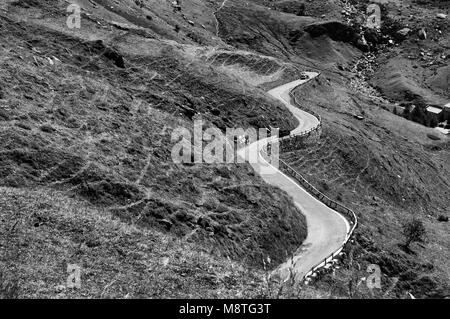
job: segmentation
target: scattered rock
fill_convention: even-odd
[[[404,28],[402,29],[398,31],[397,30],[397,35],[399,35],[399,36],[404,38],[408,36],[407,35],[411,32],[411,29],[407,28]]]
[[[163,220],[158,220],[158,224],[159,223],[164,226],[167,230],[170,230],[172,228],[173,224],[172,222],[166,219],[161,219]]]
[[[447,17],[447,15],[442,13],[438,13],[437,15],[436,13],[436,17],[440,19],[446,19]]]
[[[427,34],[424,28],[420,29],[422,30],[419,30],[418,34],[419,38],[423,40],[427,39]]]

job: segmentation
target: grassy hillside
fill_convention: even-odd
[[[345,80],[325,73],[321,77],[296,92],[297,98],[306,106],[321,114],[324,120],[324,130],[320,142],[315,146],[304,150],[283,154],[282,158],[299,171],[322,192],[357,212],[360,224],[355,245],[350,250],[354,255],[351,260],[346,260],[351,271],[338,272],[326,279],[327,285],[319,283],[321,287],[331,287],[344,296],[350,294],[341,279],[366,267],[371,263],[379,264],[385,276],[385,284],[380,296],[393,287],[388,296],[405,296],[403,291],[408,290],[416,296],[443,297],[447,295],[449,282],[448,251],[448,223],[439,221],[437,217],[448,215],[450,191],[449,141],[433,141],[426,136],[434,131],[396,116],[388,110],[383,110],[362,94],[344,87]],[[405,250],[402,246],[405,240],[401,230],[403,225],[413,217],[423,219],[428,233],[426,243],[413,246],[412,250]],[[361,114],[365,117],[362,121],[352,116]],[[369,295],[362,287],[359,296]],[[393,286],[392,279],[396,277],[400,280]],[[361,277],[365,271],[359,271]]]
[[[287,161],[323,192],[357,211],[361,224],[355,245],[349,247],[341,270],[325,275],[313,287],[328,297],[375,297],[362,283],[356,287],[359,280],[368,274],[364,271],[369,263],[380,264],[384,277],[383,290],[377,293],[376,297],[408,297],[407,291],[421,297],[443,297],[448,295],[449,280],[448,249],[448,223],[443,221],[448,214],[450,187],[448,159],[448,137],[435,131],[392,114],[392,110],[399,104],[413,102],[441,105],[447,100],[446,89],[445,61],[448,57],[448,20],[436,19],[436,12],[448,13],[448,7],[434,3],[392,3],[382,6],[382,18],[385,23],[380,34],[374,35],[364,30],[372,51],[364,56],[351,29],[328,20],[350,21],[356,25],[362,18],[367,1],[354,1],[350,4],[337,1],[323,1],[321,9],[314,7],[320,5],[305,1],[304,14],[292,14],[294,4],[280,1],[254,1],[247,5],[231,4],[221,13],[222,23],[221,35],[227,42],[236,46],[282,57],[296,65],[313,68],[322,72],[320,77],[295,92],[299,102],[322,115],[324,119],[324,132],[318,146],[282,155]],[[403,246],[402,226],[414,217],[421,219],[426,226],[428,237],[425,243],[406,251]],[[396,32],[402,28],[410,26],[411,19],[418,23],[405,40],[397,39]],[[417,37],[421,27],[426,28],[429,37],[423,41]],[[394,45],[389,45],[388,39],[393,39]]]
[[[394,115],[391,111],[400,104],[424,101],[441,104],[447,97],[448,21],[435,18],[437,12],[448,13],[448,8],[439,1],[397,1],[381,6],[385,24],[379,34],[361,28],[367,1],[287,1],[251,0],[247,1],[73,0],[83,8],[81,29],[67,29],[67,1],[6,0],[0,4],[0,270],[0,297],[110,297],[114,298],[157,297],[298,297],[303,298],[382,297],[391,298],[448,296],[449,223],[437,218],[447,216],[450,192],[449,141],[446,135]],[[171,158],[171,134],[178,126],[192,130],[194,120],[201,118],[206,127],[279,127],[284,134],[298,124],[284,106],[266,96],[265,90],[294,79],[304,70],[321,71],[321,76],[296,91],[299,102],[324,116],[324,133],[318,145],[282,156],[322,191],[358,212],[360,226],[339,267],[319,276],[310,286],[282,293],[266,281],[267,271],[277,266],[299,247],[307,234],[305,218],[283,191],[266,185],[247,164],[175,165]],[[425,223],[427,242],[403,248],[402,225],[415,216]],[[379,264],[384,277],[382,291],[368,291],[361,282],[368,264]],[[64,287],[69,262],[82,266],[82,289],[73,290]],[[406,25],[412,29],[408,37],[399,40],[395,33]],[[418,39],[418,30],[427,29],[428,39]]]
[[[234,269],[215,265],[231,265],[233,259],[241,269],[263,268],[263,260],[274,260],[268,267],[274,267],[299,246],[307,234],[304,217],[283,192],[267,185],[246,164],[196,165],[179,165],[172,162],[170,152],[175,142],[171,142],[171,132],[178,127],[192,128],[194,118],[202,117],[205,127],[279,127],[287,131],[297,124],[285,109],[267,98],[262,91],[236,81],[213,64],[205,64],[205,56],[190,57],[184,51],[192,49],[141,35],[137,32],[114,29],[104,32],[93,20],[85,21],[80,33],[58,30],[63,15],[59,10],[49,26],[0,17],[2,33],[1,88],[1,128],[0,183],[2,188],[2,215],[9,222],[2,225],[2,273],[9,278],[20,278],[19,297],[52,296],[56,288],[52,285],[66,276],[60,265],[84,247],[89,246],[79,257],[85,271],[95,273],[96,279],[75,295],[99,297],[101,293],[98,289],[116,276],[128,276],[141,285],[122,294],[119,282],[111,284],[107,295],[116,297],[133,296],[214,296],[221,288],[215,284],[198,289],[185,282],[176,295],[169,292],[173,287],[157,289],[147,284],[152,278],[142,282],[142,266],[121,259],[137,249],[147,235],[155,238],[149,246],[162,247],[164,241],[183,244],[167,245],[164,254],[178,258],[180,250],[193,251],[183,259],[193,270],[197,258],[216,260],[209,271],[221,276]],[[128,243],[94,251],[89,248],[92,237],[98,242],[109,242],[115,235],[112,226],[115,222],[134,233]],[[27,1],[28,8],[22,2],[19,9],[34,15],[44,4]],[[242,273],[237,281],[227,285],[243,292],[238,282],[255,277]],[[156,281],[165,286],[167,277],[158,272]],[[76,224],[77,217],[82,211],[86,226]],[[159,256],[148,254],[147,258],[157,265]],[[119,254],[110,254],[113,247],[121,247]],[[43,279],[36,269],[43,269],[47,272]],[[27,211],[21,211],[20,201],[27,204]],[[42,228],[36,220],[50,221]],[[86,29],[91,29],[91,38],[85,38]],[[105,217],[104,223],[97,224],[100,215]],[[111,265],[110,272],[102,272],[106,266]],[[8,196],[17,198],[17,202],[10,201]],[[195,274],[184,275],[196,280]],[[9,219],[14,213],[21,217]],[[13,249],[19,249],[21,253],[16,255]],[[65,252],[60,256],[54,249]],[[60,207],[70,201],[68,208]],[[73,239],[72,232],[80,234]],[[38,238],[48,238],[44,243]]]

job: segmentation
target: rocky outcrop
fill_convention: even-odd
[[[368,46],[366,41],[358,31],[357,29],[353,27],[337,21],[329,21],[325,22],[317,23],[309,25],[304,30],[311,35],[310,36],[314,38],[326,35],[335,41],[339,41],[349,43],[360,49],[364,51],[368,51]]]

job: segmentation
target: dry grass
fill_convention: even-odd
[[[0,241],[4,251],[14,252],[14,256],[2,254],[1,263],[2,274],[18,280],[18,298],[78,298],[181,298],[213,298],[220,297],[227,298],[253,296],[264,289],[263,272],[256,269],[249,269],[247,265],[222,258],[214,257],[203,247],[194,243],[188,243],[174,236],[124,223],[106,211],[67,197],[64,193],[52,190],[21,190],[1,187],[0,217],[3,221]],[[77,264],[82,268],[81,289],[64,288],[67,278],[66,268],[68,264]],[[16,225],[12,234],[11,225]],[[20,210],[20,216],[13,215]]]
[[[445,296],[449,284],[448,251],[448,223],[441,223],[436,219],[448,209],[450,166],[445,159],[449,156],[448,141],[431,141],[426,135],[429,130],[407,121],[373,105],[365,97],[338,84],[341,80],[330,74],[323,74],[321,79],[307,85],[296,93],[305,105],[321,112],[325,122],[322,137],[317,145],[307,149],[281,155],[320,190],[357,212],[361,227],[357,231],[357,247],[355,251],[355,263],[346,271],[338,271],[334,277],[330,273],[316,286],[322,289],[326,287],[342,287],[340,294],[351,297],[345,282],[354,271],[362,276],[368,264],[375,263],[382,265],[382,271],[386,275],[384,289],[389,288],[395,277],[401,278],[394,288],[385,296],[386,289],[376,297],[404,297],[407,290],[418,296]],[[425,245],[414,245],[412,252],[406,252],[400,247],[404,240],[401,231],[402,225],[414,216],[424,221],[429,236]],[[364,121],[359,121],[351,115],[360,113],[362,109],[364,113]],[[360,296],[371,297],[371,293],[362,291]]]
[[[295,124],[294,119],[286,120],[287,111],[277,104],[269,113],[270,101],[255,89],[244,91],[227,76],[197,62],[186,61],[174,47],[163,41],[147,41],[132,33],[117,32],[114,37],[115,47],[81,39],[86,29],[75,37],[26,23],[17,23],[0,16],[2,38],[0,119],[1,123],[0,184],[4,186],[0,211],[8,229],[17,221],[19,226],[13,235],[2,231],[2,241],[14,243],[3,246],[2,267],[5,277],[19,279],[19,297],[229,297],[257,295],[264,286],[258,278],[263,258],[270,256],[274,263],[285,259],[278,251],[294,251],[306,236],[305,219],[284,193],[264,184],[247,165],[177,165],[172,162],[170,134],[176,126],[192,128],[192,114],[202,114],[206,126],[240,125],[283,126],[287,129]],[[83,288],[78,291],[63,289],[68,263],[79,264],[84,270]],[[105,50],[124,55],[126,68],[116,67],[110,55],[104,55]],[[138,43],[146,49],[139,52],[134,50]]]
[[[428,140],[428,129],[406,122],[381,109],[385,106],[357,92],[350,92],[348,71],[360,53],[352,46],[323,36],[314,39],[302,29],[325,14],[328,19],[341,18],[341,7],[334,1],[305,3],[309,17],[299,17],[264,8],[270,1],[254,0],[244,3],[232,1],[219,13],[220,35],[238,49],[251,49],[260,52],[247,55],[209,34],[216,32],[213,12],[219,3],[194,0],[175,13],[169,2],[153,1],[140,11],[131,0],[116,1],[112,10],[104,0],[94,9],[91,2],[83,1],[84,8],[93,15],[83,17],[82,30],[65,29],[65,6],[54,6],[55,1],[27,1],[8,8],[8,15],[23,22],[18,23],[1,16],[0,67],[0,172],[1,190],[1,296],[38,297],[278,297],[299,298],[404,297],[407,290],[419,296],[444,296],[448,277],[448,223],[437,222],[435,217],[448,211],[448,142]],[[305,235],[304,220],[283,193],[263,184],[247,166],[176,166],[169,161],[170,131],[177,126],[191,127],[193,117],[201,113],[208,126],[277,126],[287,131],[297,124],[281,105],[267,99],[255,83],[268,88],[311,66],[325,72],[298,93],[301,101],[325,117],[325,136],[316,147],[285,156],[321,190],[359,212],[361,224],[356,241],[336,271],[322,274],[310,287],[288,288],[283,293],[266,282],[267,270],[262,269],[262,259],[268,255],[275,262],[287,258],[278,252],[295,250]],[[411,215],[421,216],[429,233],[426,246],[413,246],[414,256],[399,249],[401,223]],[[382,265],[384,290],[374,295],[359,283],[369,263]],[[84,268],[82,290],[64,289],[67,263],[78,263]],[[113,55],[124,57],[126,68],[116,68]],[[355,120],[354,115],[364,116],[364,121]],[[288,72],[277,74],[287,64]],[[248,266],[259,263],[257,270]],[[275,60],[259,53],[280,58]],[[105,45],[93,42],[101,39]]]

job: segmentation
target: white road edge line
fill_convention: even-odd
[[[334,209],[328,206],[309,192],[291,177],[287,175],[279,169],[270,164],[261,154],[262,150],[269,142],[274,140],[274,137],[270,137],[257,141],[252,144],[245,147],[238,151],[240,153],[245,152],[243,157],[246,158],[246,152],[250,153],[252,149],[257,151],[256,157],[260,166],[270,167],[286,179],[309,197],[320,206],[324,207],[327,211],[331,211],[338,216],[344,223],[346,230],[346,235],[339,248],[332,253],[323,258],[327,260],[335,254],[342,251],[344,244],[348,241],[351,228],[349,221],[340,213]],[[320,74],[315,72],[309,72],[309,79],[301,82],[301,79],[284,84],[267,92],[270,96],[283,102],[294,117],[299,121],[299,125],[293,130],[291,132],[301,127],[304,121],[299,114],[295,114],[290,108],[297,109],[297,106],[291,104],[291,100],[285,100],[282,96],[287,90],[289,94],[296,88],[308,82]],[[286,86],[286,90],[281,92],[272,92],[276,94],[269,93],[272,91],[284,86]],[[301,209],[305,210],[300,202],[297,201],[292,197],[296,205]],[[295,260],[294,264],[301,260],[301,256],[292,256]],[[317,260],[317,265],[313,267],[313,269],[325,263],[321,260]],[[320,126],[320,120],[312,114],[299,109],[301,111],[309,114],[315,118]],[[274,271],[276,271],[281,266],[290,261],[288,260],[280,264]],[[292,87],[288,85],[295,82],[299,82],[298,84]],[[265,175],[262,171],[257,173],[262,177]],[[311,271],[311,270],[304,275],[303,278],[307,276]],[[299,135],[303,132],[301,131],[294,135]]]

